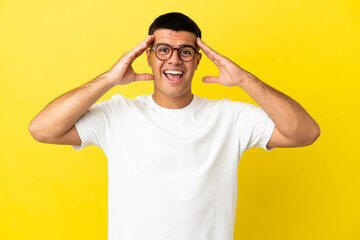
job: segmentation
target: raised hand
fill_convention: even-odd
[[[212,49],[207,45],[199,38],[197,38],[197,43],[210,60],[214,62],[214,64],[218,67],[219,71],[219,76],[207,76],[203,78],[203,82],[208,83],[218,83],[229,87],[234,86],[240,86],[246,77],[251,76],[251,74],[240,67],[229,59]]]
[[[239,86],[253,98],[258,104],[269,116],[276,125],[271,138],[267,144],[267,148],[276,147],[294,147],[305,146],[311,144],[316,140],[320,133],[320,128],[312,117],[294,100],[263,82],[250,73],[246,71],[227,58],[218,53],[206,45],[201,39],[197,38],[197,43],[211,61],[212,60],[219,69],[219,77],[207,76],[203,78],[203,82],[208,83],[219,83],[226,86]]]
[[[153,80],[152,74],[136,74],[131,65],[136,58],[141,55],[154,39],[154,36],[148,36],[145,40],[123,55],[111,69],[85,84],[58,97],[48,104],[32,121],[29,127],[29,131],[37,141],[49,143],[78,145],[82,143],[74,124],[97,100],[113,87],[118,84],[124,85],[139,80]]]
[[[138,57],[147,49],[154,39],[154,35],[149,35],[145,40],[133,48],[122,56],[110,70],[106,72],[109,77],[114,80],[116,84],[123,85],[136,81],[143,80],[153,80],[153,75],[148,73],[139,74],[135,73],[132,67],[133,61]]]

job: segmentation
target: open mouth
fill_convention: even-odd
[[[169,82],[173,83],[177,83],[181,82],[181,81],[183,77],[184,72],[183,71],[175,70],[166,70],[165,69],[164,74],[169,81]]]

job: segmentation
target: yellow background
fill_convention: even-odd
[[[28,123],[46,104],[56,97],[90,80],[109,69],[123,53],[145,39],[149,25],[157,16],[170,11],[179,11],[188,15],[197,22],[203,33],[203,40],[210,46],[269,84],[297,100],[319,123],[322,133],[316,144],[305,148],[279,149],[269,152],[259,149],[252,149],[245,153],[239,165],[238,203],[234,239],[291,239],[333,239],[360,240],[360,161],[357,142],[359,137],[360,5],[359,0],[263,0],[201,1],[187,0],[175,2],[168,1],[74,0],[49,1],[43,0],[0,0],[0,7],[0,120],[0,239],[107,239],[107,164],[103,151],[93,146],[78,152],[68,147],[37,143],[28,132]],[[216,84],[203,84],[200,79],[206,75],[216,75],[218,71],[213,63],[204,56],[193,81],[193,93],[210,98],[226,98],[254,103],[240,88],[229,88]],[[152,93],[152,82],[138,82],[127,86],[114,88],[100,100],[109,99],[115,92],[130,97]],[[143,54],[133,65],[136,72],[150,72]]]

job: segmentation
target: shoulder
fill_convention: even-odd
[[[200,97],[196,95],[193,96],[197,99],[197,103],[198,105],[209,106],[218,106],[225,105],[223,104],[227,101],[232,101],[228,99],[209,99],[206,97]]]
[[[221,102],[232,110],[234,113],[239,112],[245,113],[256,112],[263,112],[263,110],[259,107],[253,104],[245,102],[238,101],[234,101],[229,99],[222,99]]]
[[[135,106],[144,104],[146,101],[146,95],[142,96],[139,96],[134,99],[125,97],[123,95],[117,94],[110,97],[112,98],[104,101],[102,101],[97,103],[92,106],[92,109],[98,109],[100,108],[106,110],[110,110],[120,108],[129,108],[135,107]]]
[[[205,97],[199,97],[199,101],[198,99],[199,105],[201,105],[206,107],[225,108],[248,108],[257,107],[253,105],[248,103],[237,101],[232,100],[227,98],[217,99],[208,99]]]
[[[239,101],[235,101],[227,98],[219,99],[208,99],[204,97],[200,98],[199,99],[199,106],[204,109],[208,109],[211,111],[218,111],[224,114],[226,111],[226,113],[230,113],[236,118],[240,117],[244,117],[249,119],[256,118],[262,118],[267,116],[267,115],[263,109],[253,104]]]

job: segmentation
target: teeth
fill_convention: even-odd
[[[183,72],[181,71],[170,70],[166,70],[165,73],[174,74],[183,74]]]

